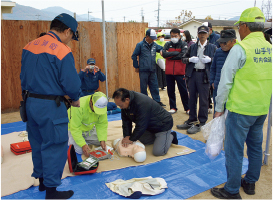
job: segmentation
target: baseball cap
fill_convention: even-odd
[[[146,32],[146,36],[149,36],[151,39],[156,40],[157,38],[157,37],[156,33],[154,29],[148,29]]]
[[[158,34],[157,32],[157,37],[164,36],[166,35],[160,32]]]
[[[206,26],[212,28],[212,24],[209,22],[205,22],[201,25]]]
[[[54,18],[55,21],[55,19],[60,21],[71,29],[73,33],[73,35],[72,39],[78,41],[78,39],[76,35],[76,33],[78,25],[77,21],[71,16],[69,14],[64,13],[60,14]]]
[[[239,21],[237,21],[234,25],[238,24],[242,21],[243,22],[265,22],[265,18],[263,12],[257,7],[253,7],[249,8],[243,11],[240,17]],[[262,19],[257,19],[257,18],[261,18]]]
[[[87,60],[87,64],[89,65],[93,64],[97,64],[96,63],[95,59],[91,58]]]
[[[220,38],[216,41],[219,42],[226,42],[232,39],[236,39],[236,34],[235,30],[231,29],[226,29],[228,30],[222,30],[220,33]]]
[[[105,94],[101,92],[96,92],[91,96],[92,100],[94,111],[96,114],[101,115],[106,114],[107,110],[107,106],[108,102],[107,98]]]
[[[209,30],[208,26],[201,25],[203,26],[198,27],[198,33],[204,32],[207,33],[209,32]]]

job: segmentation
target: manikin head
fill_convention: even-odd
[[[144,162],[146,159],[146,155],[145,146],[141,143],[138,141],[134,142],[133,144],[129,144],[127,147],[123,147],[121,143],[122,139],[121,138],[113,141],[113,148],[118,151],[119,156],[128,157],[132,157],[137,162]]]

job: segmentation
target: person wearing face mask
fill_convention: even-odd
[[[166,90],[165,88],[167,84],[166,82],[165,67],[165,59],[159,54],[161,53],[156,53],[156,64],[157,62],[156,69],[157,67],[156,72],[158,81],[158,85],[162,90]],[[164,41],[165,34],[164,34],[160,32],[157,35],[157,41],[156,39],[155,43],[163,47],[165,46],[166,41]]]
[[[189,48],[193,43],[194,45],[194,42],[193,42],[189,31],[187,30],[185,30],[182,34],[182,40],[187,42]]]
[[[205,125],[208,118],[208,109],[209,101],[208,103],[210,72],[210,66],[215,52],[217,47],[213,44],[209,44],[207,40],[209,31],[209,28],[206,26],[200,26],[198,29],[198,35],[199,41],[189,47],[186,54],[182,58],[182,62],[187,64],[186,69],[186,76],[187,80],[190,99],[189,103],[190,111],[189,115],[189,119],[181,125],[177,125],[177,129],[187,130],[187,133],[191,134],[195,134],[201,130],[201,126]],[[198,119],[200,123],[195,125],[197,121],[197,99],[199,95],[199,108]]]
[[[163,57],[166,58],[166,70],[165,70],[167,85],[167,91],[169,99],[170,109],[169,113],[173,114],[177,112],[176,102],[175,87],[175,83],[176,81],[178,87],[182,103],[184,107],[184,109],[187,113],[189,111],[188,100],[188,92],[186,87],[185,76],[185,70],[186,64],[182,63],[181,59],[184,54],[186,53],[188,44],[180,39],[180,30],[176,28],[173,28],[170,32],[171,37],[171,41],[166,43],[163,49]]]
[[[217,40],[219,43],[221,47],[216,50],[213,61],[211,66],[210,73],[210,85],[212,86],[213,90],[214,114],[215,113],[216,103],[215,99],[217,95],[217,91],[220,80],[221,75],[221,71],[227,57],[231,49],[234,45],[236,42],[236,34],[235,30],[231,29],[226,29],[228,30],[222,30],[220,34],[220,38]]]
[[[164,107],[167,106],[163,104],[160,100],[158,85],[158,83],[156,73],[156,52],[161,52],[163,48],[163,47],[159,45],[154,42],[157,38],[156,33],[154,29],[148,29],[146,32],[146,36],[142,41],[137,44],[135,49],[131,57],[133,61],[133,68],[134,66],[136,72],[139,73],[141,94],[142,93],[148,96],[147,90],[147,86],[149,86],[150,92],[152,96],[153,100],[155,100],[160,106]]]

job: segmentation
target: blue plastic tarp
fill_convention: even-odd
[[[164,178],[168,185],[168,189],[162,194],[154,196],[142,196],[141,199],[186,199],[203,192],[211,188],[226,182],[226,175],[224,151],[212,161],[205,155],[205,144],[200,141],[191,139],[189,136],[177,132],[179,144],[196,150],[196,152],[182,156],[174,157],[150,164],[134,167],[130,167],[122,169],[86,175],[81,175],[72,177],[68,177],[62,180],[62,185],[58,187],[59,191],[72,189],[75,192],[71,199],[121,199],[125,198],[111,191],[104,183],[116,181],[118,179],[129,180],[127,179],[146,177],[148,176]],[[28,189],[3,197],[3,199],[41,199],[45,198],[45,192],[40,192],[37,187],[31,187]],[[242,174],[246,172],[248,164],[248,160],[244,158]],[[120,114],[115,115],[111,115],[110,120],[120,120]],[[20,129],[22,128],[20,123],[18,123]],[[78,154],[78,159],[81,159]]]

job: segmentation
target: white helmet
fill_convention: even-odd
[[[135,153],[133,157],[135,158],[133,159],[137,162],[144,162],[146,159],[146,151],[143,151]]]

